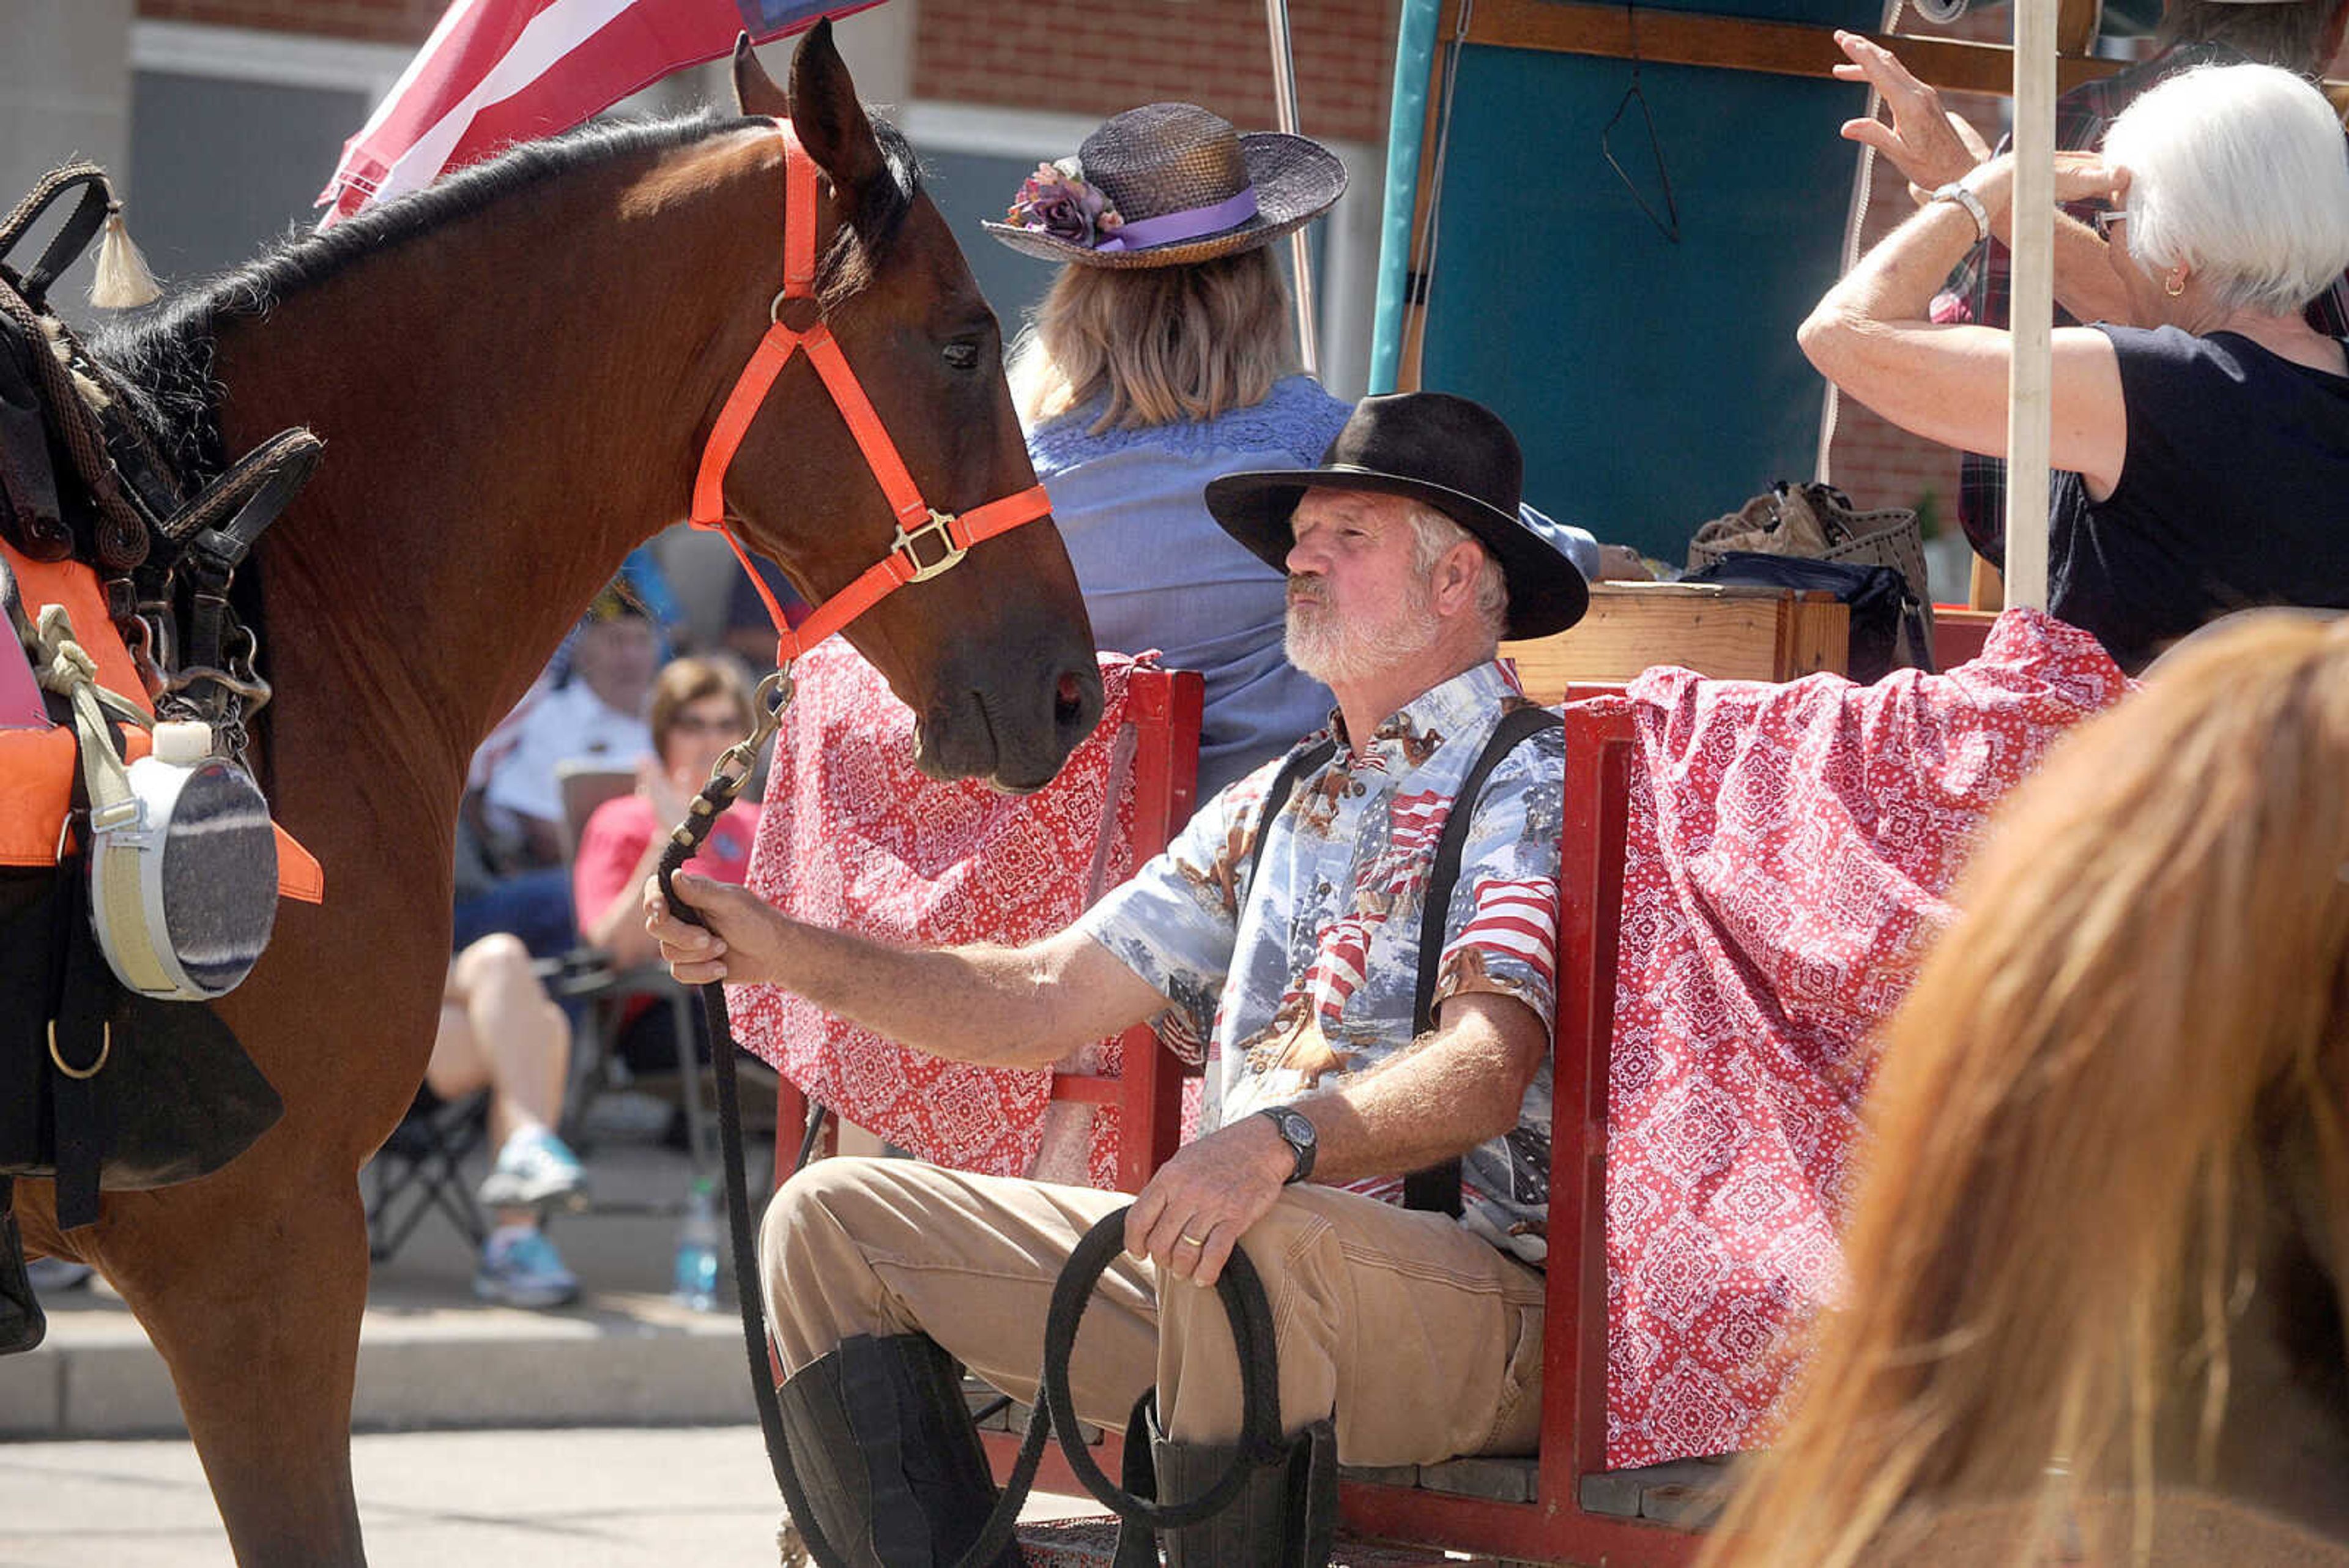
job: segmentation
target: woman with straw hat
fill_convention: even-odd
[[[1049,487],[1101,647],[1130,651],[1158,648],[1171,667],[1199,670],[1206,680],[1198,790],[1205,800],[1325,722],[1332,698],[1283,659],[1284,583],[1216,526],[1201,499],[1206,481],[1229,471],[1316,464],[1351,410],[1295,369],[1287,293],[1269,244],[1328,210],[1346,187],[1343,166],[1322,146],[1302,136],[1237,131],[1197,105],[1159,102],[1117,114],[1085,139],[1075,158],[1040,165],[992,234],[1015,250],[1064,265],[1013,351],[1009,373],[1038,475]]]

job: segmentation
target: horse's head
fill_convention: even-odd
[[[787,324],[804,327],[820,312],[929,506],[956,514],[1022,492],[1036,483],[1001,368],[1001,333],[945,222],[919,190],[911,154],[892,133],[877,135],[823,23],[797,49],[787,97],[743,44],[735,58],[736,94],[744,114],[788,119],[819,171],[818,299],[779,305]],[[1048,517],[979,543],[953,568],[903,587],[858,618],[844,633],[917,714],[917,759],[933,776],[983,776],[1015,791],[1041,786],[1098,721],[1102,698],[1090,627],[1066,553]],[[754,545],[773,556],[813,601],[832,597],[889,552],[898,526],[846,421],[828,415],[790,421],[772,410],[758,417],[727,476],[726,501]],[[826,528],[785,530],[783,515],[833,492],[842,498]],[[784,372],[813,382],[816,371],[797,362]]]

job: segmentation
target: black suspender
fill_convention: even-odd
[[[1449,905],[1457,880],[1466,836],[1485,782],[1500,762],[1532,734],[1563,725],[1558,714],[1535,705],[1505,713],[1458,790],[1440,837],[1422,909],[1422,936],[1413,1026],[1414,1039],[1433,1028],[1433,999],[1445,939]],[[1326,739],[1312,746],[1294,751],[1284,761],[1264,796],[1246,881],[1238,892],[1243,905],[1252,887],[1271,825],[1286,805],[1299,779],[1325,766],[1335,753],[1335,739]],[[1405,1180],[1405,1207],[1458,1215],[1462,1210],[1460,1164],[1456,1158],[1409,1175]]]

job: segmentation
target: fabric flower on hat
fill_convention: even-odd
[[[1024,182],[1009,210],[1008,220],[1013,225],[1068,243],[1091,247],[1123,226],[1123,220],[1100,191],[1087,184],[1073,159],[1039,164],[1035,174]]]

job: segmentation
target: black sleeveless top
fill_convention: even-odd
[[[2091,502],[2079,474],[2057,472],[2051,493],[2050,608],[2058,618],[2093,632],[2123,668],[2135,674],[2168,642],[2230,610],[2273,604],[2349,608],[2349,378],[2295,365],[2233,332],[2198,337],[2173,327],[2147,329],[2099,324],[2116,351],[2125,402],[2127,444],[2118,486],[2104,503]]]

